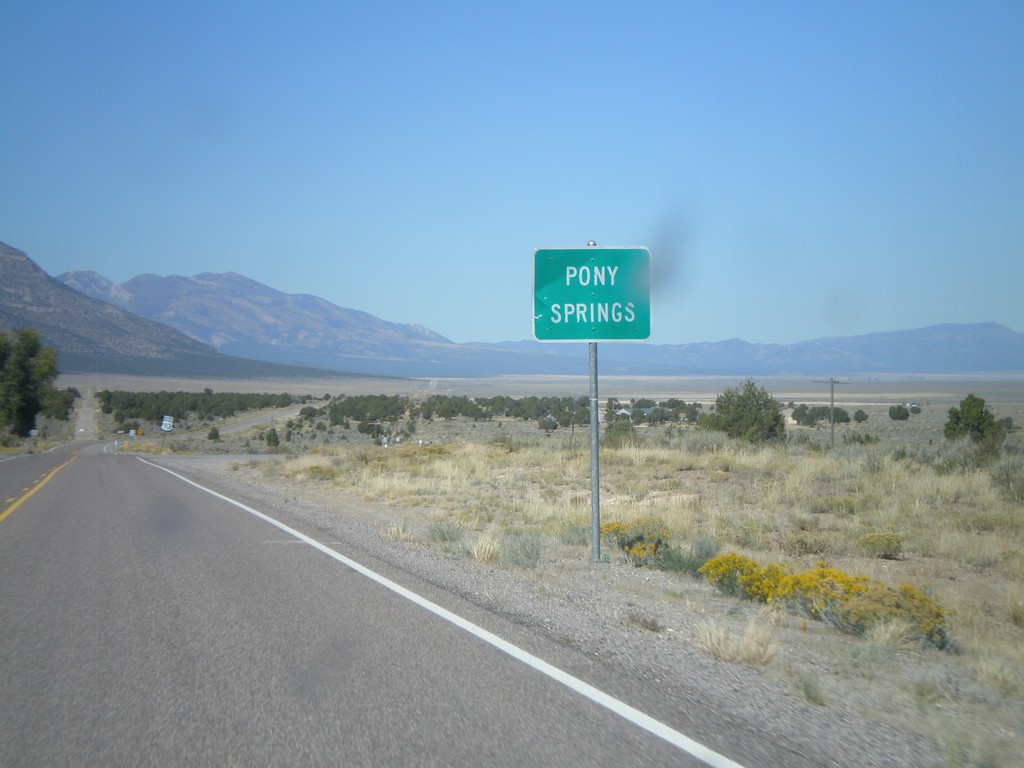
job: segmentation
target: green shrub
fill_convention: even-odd
[[[681,433],[680,446],[685,452],[697,455],[720,452],[728,444],[728,438],[724,433],[699,429],[687,429]]]
[[[618,448],[633,444],[637,441],[636,429],[630,420],[626,418],[617,418],[610,422],[606,428],[605,433],[605,444],[610,448]]]
[[[855,498],[849,497],[840,497],[829,495],[820,499],[812,506],[811,511],[819,514],[830,513],[844,517],[852,515],[856,512],[858,506],[858,502]]]
[[[450,521],[435,522],[430,526],[428,534],[432,541],[449,544],[458,542],[462,537],[464,530],[460,524]]]
[[[895,533],[869,533],[860,537],[858,544],[870,557],[893,560],[901,558],[903,545],[901,536]]]
[[[417,452],[420,457],[427,460],[434,460],[444,458],[450,456],[452,451],[449,445],[429,443],[422,446],[418,447]]]
[[[318,465],[314,465],[305,470],[310,479],[321,481],[327,481],[332,480],[338,477],[340,470],[338,466]]]
[[[988,442],[977,444],[963,438],[953,441],[949,441],[939,449],[932,459],[932,465],[938,474],[952,474],[967,473],[990,466],[994,463],[999,454],[999,447]]]
[[[665,570],[688,573],[692,575],[697,575],[701,567],[709,560],[716,556],[720,550],[718,542],[712,538],[703,536],[695,538],[686,550],[665,544],[659,549],[657,557],[657,566]]]
[[[568,525],[559,533],[559,541],[564,544],[569,545],[589,546],[592,542],[592,530],[590,525]]]
[[[1007,611],[1010,621],[1018,627],[1024,629],[1024,599],[1017,599],[1011,598]]]
[[[800,531],[783,537],[780,545],[783,552],[793,557],[824,554],[828,546],[828,540],[825,536],[804,531]]]
[[[499,561],[502,565],[525,569],[535,569],[541,557],[541,542],[538,536],[531,535],[509,537],[502,544]]]
[[[857,433],[845,433],[843,436],[843,442],[847,445],[853,444],[864,445],[871,445],[878,444],[881,439],[868,433],[861,434]]]
[[[910,418],[910,411],[905,406],[900,404],[901,405],[896,405],[890,406],[888,413],[890,418],[895,421],[904,421]]]
[[[952,641],[945,627],[945,613],[941,606],[927,594],[906,584],[896,589],[877,582],[870,582],[864,590],[859,591],[836,607],[830,618],[839,629],[862,636],[869,628],[882,622],[905,621],[910,624],[912,634],[926,643],[941,649],[951,649]]]
[[[827,703],[819,681],[817,677],[806,671],[798,673],[795,685],[802,698],[808,702],[817,706],[823,706]]]
[[[1010,503],[1019,504],[1024,503],[1024,456],[1018,455],[1011,455],[1005,457],[990,469],[991,480],[1003,498]]]
[[[957,439],[967,436],[972,442],[979,443],[990,442],[1001,443],[1005,435],[1005,430],[985,404],[985,400],[970,393],[957,407],[949,409],[947,422],[944,427],[944,436],[948,439]]]
[[[725,390],[716,400],[715,412],[701,416],[697,424],[706,429],[725,432],[730,437],[739,438],[756,443],[774,440],[781,440],[785,438],[785,421],[782,415],[779,403],[763,388],[757,387],[752,380],[748,380],[737,388]]]

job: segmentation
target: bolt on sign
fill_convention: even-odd
[[[533,316],[534,336],[539,341],[563,341],[646,340],[651,335],[650,288],[650,253],[645,247],[586,247],[582,248],[540,248],[534,252],[534,287]]]

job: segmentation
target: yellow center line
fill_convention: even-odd
[[[60,470],[75,460],[78,457],[74,455],[71,459],[55,468],[51,471],[29,491],[24,494],[0,514],[0,523],[4,520],[16,509],[42,487]]]

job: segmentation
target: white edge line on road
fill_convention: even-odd
[[[630,722],[673,745],[714,768],[744,768],[735,762],[652,717],[562,670],[519,647],[345,556],[312,538],[261,512],[164,467],[139,457],[143,463],[161,470],[213,496],[237,507],[274,526],[397,594],[478,638]]]

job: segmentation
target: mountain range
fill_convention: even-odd
[[[86,296],[47,274],[22,252],[0,242],[0,333],[29,325],[39,332],[45,345],[57,349],[60,371],[67,372],[130,373],[139,375],[241,377],[295,376],[305,373],[322,374],[322,371],[301,371],[277,364],[228,356],[164,324],[135,315],[120,307]]]
[[[32,324],[59,353],[62,371],[108,371],[186,375],[184,369],[212,376],[270,375],[244,372],[271,365],[380,376],[459,377],[520,374],[587,374],[586,344],[545,344],[534,341],[458,344],[422,326],[392,323],[358,310],[342,308],[315,296],[286,294],[236,273],[203,273],[191,277],[142,275],[119,284],[91,271],[71,271],[52,279],[23,253],[0,243],[0,329]],[[600,345],[600,368],[603,375],[834,375],[932,373],[1024,373],[1024,335],[996,323],[938,325],[914,330],[812,340],[789,345],[748,343],[740,340],[669,345],[610,343]]]

